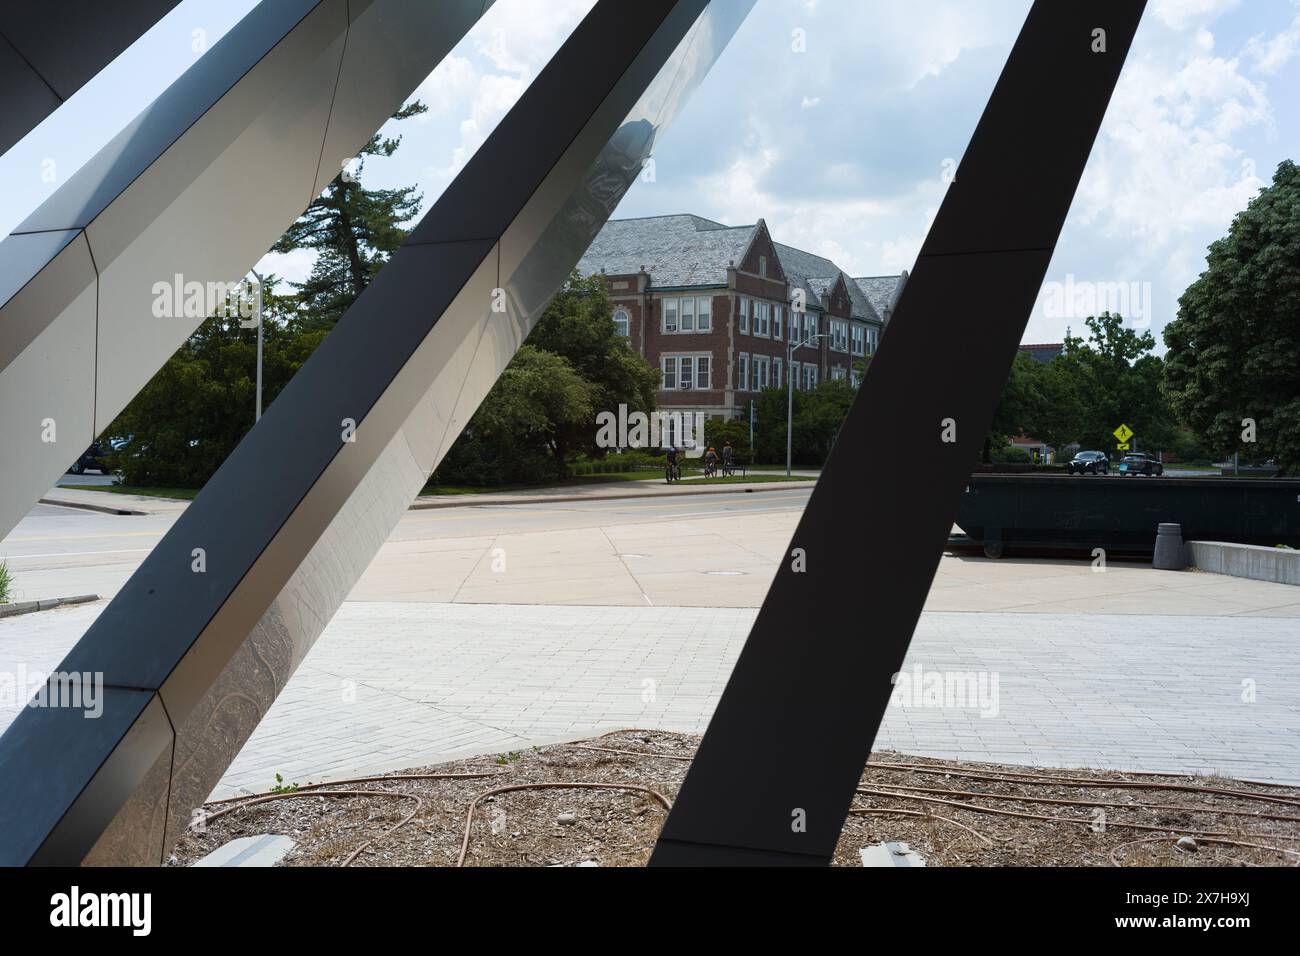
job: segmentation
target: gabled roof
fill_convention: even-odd
[[[739,265],[758,233],[758,224],[733,227],[691,214],[608,220],[578,264],[580,274],[630,275],[646,268],[653,288],[726,285],[728,265]],[[903,277],[880,277],[876,279],[852,279],[829,259],[773,241],[777,257],[791,287],[804,289],[810,307],[825,308],[825,296],[843,276],[853,317],[880,322],[882,308],[890,307]],[[879,283],[890,282],[890,293],[882,293],[879,306],[863,283]]]
[[[858,286],[829,259],[780,243],[773,243],[792,286],[801,286],[810,293],[809,302],[824,307],[824,298],[843,274],[851,303],[851,314],[858,318],[880,321],[880,314]]]
[[[878,313],[883,315],[886,310],[891,310],[896,306],[898,297],[906,281],[907,272],[898,275],[854,278],[853,282],[871,303]]]
[[[731,227],[693,215],[676,215],[607,221],[579,263],[578,270],[586,276],[602,271],[612,275],[635,274],[643,267],[649,272],[652,286],[668,288],[727,284],[727,264],[739,262],[752,241],[757,225]]]

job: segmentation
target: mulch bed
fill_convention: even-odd
[[[189,865],[234,838],[269,833],[289,835],[297,844],[282,866],[456,866],[462,854],[468,810],[477,797],[463,859],[466,866],[642,866],[647,860],[667,813],[656,794],[672,801],[700,738],[692,735],[630,729],[575,743],[551,745],[511,754],[479,756],[402,773],[472,775],[448,779],[399,779],[395,774],[360,782],[329,783],[257,803],[253,797],[211,804],[201,832],[187,832],[174,851],[172,865]],[[885,751],[873,754],[836,850],[835,865],[860,866],[858,849],[880,842],[905,842],[932,866],[1207,866],[1296,865],[1300,860],[1300,789],[1226,780],[1080,770],[1052,770],[927,759]],[[523,789],[483,796],[493,789],[541,783],[597,784],[603,787]]]

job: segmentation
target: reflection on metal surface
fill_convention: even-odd
[[[969,477],[1144,7],[1144,0],[1093,0],[1087,4],[1040,0],[1033,5],[926,239],[914,270],[789,545],[805,560],[781,564],[656,844],[653,865],[824,865],[830,861],[900,669]],[[985,282],[997,284],[999,305],[972,323],[966,306],[970,286]],[[916,468],[875,468],[873,450],[884,447]],[[868,615],[857,615],[851,599],[874,585]],[[1045,144],[1053,145],[1033,163],[1008,162]],[[955,442],[944,437],[944,422],[956,422]],[[1095,50],[1095,30],[1107,38],[1106,51]],[[809,629],[808,607],[825,615]]]
[[[476,21],[492,0],[443,0],[437,4],[386,0],[266,0],[243,19],[0,244],[0,408],[17,410],[0,418],[0,535],[4,536],[209,314],[156,316],[157,284],[232,282],[243,276]],[[76,267],[62,261],[75,245]]]
[[[190,810],[207,796],[634,179],[653,145],[745,16],[753,0],[645,0],[637,4],[600,0],[471,161],[61,665],[61,669],[103,671],[107,685],[155,694],[174,729],[174,769],[166,798],[150,790],[156,750],[132,763],[137,790],[106,807],[96,802],[95,820],[156,820],[159,801],[168,809],[163,852],[188,823]],[[82,830],[67,834],[58,817],[77,812],[99,780],[95,761],[84,757],[71,772],[58,807],[41,815],[0,795],[0,817],[22,822],[13,832],[0,832],[0,863],[22,862],[33,857],[78,863],[91,847]],[[0,741],[0,768],[37,776],[54,760],[45,745],[55,727],[38,711],[26,710]],[[96,860],[134,858],[141,848],[105,837],[95,845]],[[94,746],[100,758],[128,748],[119,734],[101,736]],[[204,548],[206,572],[191,571],[194,548]]]

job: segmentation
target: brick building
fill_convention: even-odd
[[[830,260],[775,242],[762,218],[754,225],[731,227],[690,214],[608,221],[577,267],[584,276],[603,273],[617,325],[638,352],[662,371],[658,405],[663,411],[698,412],[710,417],[741,417],[759,389],[785,386],[792,372],[796,387],[809,389],[825,379],[856,379],[853,364],[874,353],[907,275],[851,279]],[[788,347],[816,336],[824,336],[796,349],[791,363]]]

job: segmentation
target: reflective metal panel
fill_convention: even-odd
[[[28,258],[32,235],[83,230],[96,270],[97,323],[75,344],[94,355],[93,399],[66,405],[53,378],[31,392],[32,403],[45,419],[57,412],[61,442],[33,442],[30,419],[9,415],[0,421],[0,446],[13,451],[0,462],[0,537],[108,424],[219,303],[219,284],[237,282],[306,206],[478,19],[491,0],[449,0],[431,5],[394,0],[277,0],[259,5],[0,244],[0,275],[11,260]],[[10,300],[0,298],[0,354],[16,354],[0,375],[41,383],[40,355],[23,352],[32,331],[10,323]],[[51,311],[42,321],[57,324],[60,314]]]
[[[132,0],[131,4],[106,3],[101,0],[61,0],[57,3],[35,2],[9,3],[0,8],[0,153],[4,153],[172,9],[179,0]]]
[[[190,809],[206,796],[394,526],[461,425],[481,399],[639,171],[652,144],[682,103],[682,70],[705,71],[751,7],[751,0],[650,0],[635,5],[601,0],[430,212],[66,659],[62,668],[103,668],[111,685],[158,688],[177,735],[166,843],[187,824]],[[0,741],[0,751],[19,752],[33,774],[47,758],[11,729]],[[206,571],[192,571],[194,548],[205,551]]]

